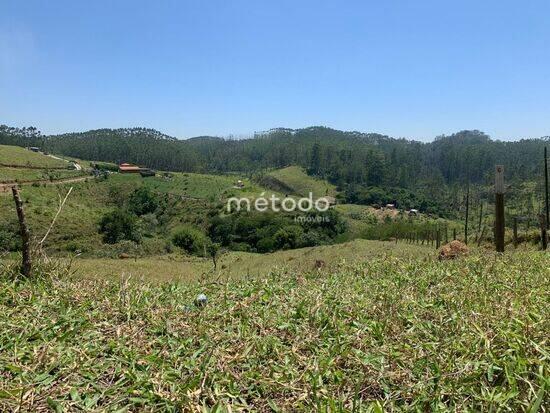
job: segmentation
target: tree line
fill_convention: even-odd
[[[337,130],[325,127],[312,127],[294,130],[281,128],[255,134],[253,138],[237,140],[206,136],[179,140],[152,129],[141,128],[101,129],[78,133],[44,136],[34,127],[20,129],[0,126],[0,144],[41,147],[46,151],[89,160],[112,162],[130,162],[156,169],[187,172],[223,173],[230,172],[253,173],[270,168],[279,168],[291,165],[301,165],[311,175],[327,179],[354,198],[359,198],[366,188],[388,188],[405,189],[427,199],[450,203],[455,202],[456,191],[468,181],[472,184],[487,185],[492,182],[495,164],[506,164],[506,179],[509,183],[538,180],[541,172],[543,146],[549,143],[548,137],[507,142],[492,139],[484,133],[476,130],[462,131],[449,136],[440,136],[430,143],[394,138],[379,134]],[[400,192],[392,189],[391,194]]]

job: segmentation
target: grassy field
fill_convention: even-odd
[[[294,193],[301,196],[307,196],[311,192],[315,198],[321,197],[326,195],[335,196],[336,192],[335,186],[324,180],[315,178],[307,175],[302,168],[295,166],[291,166],[289,167],[272,171],[268,174],[292,188]]]
[[[64,168],[68,166],[67,162],[44,155],[40,153],[36,153],[21,147],[14,146],[0,145],[0,163],[4,164],[26,166],[49,168],[59,167]]]
[[[253,183],[249,180],[243,177],[228,175],[216,175],[189,173],[171,173],[172,177],[168,178],[161,176],[151,177],[144,179],[137,175],[113,175],[111,179],[114,183],[121,182],[133,182],[137,184],[143,184],[158,192],[184,196],[192,198],[206,199],[214,201],[234,196],[252,198],[260,196],[262,192],[265,192],[264,196],[268,197],[271,192]],[[245,187],[241,188],[236,188],[236,183],[239,179],[243,181]]]
[[[128,197],[131,192],[142,185],[147,186],[160,195],[168,194],[172,195],[168,206],[171,223],[169,229],[183,222],[188,222],[200,227],[209,208],[222,206],[225,198],[232,196],[254,198],[262,195],[268,197],[273,193],[243,178],[245,185],[243,189],[233,188],[238,177],[226,175],[211,175],[174,173],[169,180],[160,176],[143,179],[140,175],[120,174],[111,174],[107,180],[96,180],[92,178],[87,182],[80,182],[61,184],[54,186],[26,186],[21,189],[21,195],[25,203],[25,208],[31,231],[36,237],[45,233],[59,206],[59,198],[64,196],[71,186],[73,190],[64,207],[61,215],[48,239],[46,246],[60,250],[67,248],[84,251],[93,249],[100,255],[105,255],[112,247],[101,245],[101,238],[97,232],[98,222],[101,216]],[[0,219],[14,227],[16,220],[15,208],[9,192],[2,192],[0,196]],[[153,253],[159,253],[159,246],[155,246]],[[20,170],[26,173],[30,170]]]
[[[2,271],[0,284],[0,411],[331,411],[546,411],[549,380],[549,296],[550,256],[531,252],[501,256],[476,254],[461,260],[443,263],[426,256],[373,255],[337,264],[323,271],[278,268],[264,275],[254,273],[228,281],[206,278],[191,282],[150,283],[140,279],[89,277],[88,270],[71,275],[59,267],[41,267],[39,281],[9,281],[10,269]],[[201,310],[192,304],[198,293],[206,293],[210,302]]]
[[[44,180],[55,180],[79,176],[83,174],[73,170],[59,170],[37,169],[13,168],[0,166],[0,183],[22,182]]]
[[[187,282],[200,280],[206,276],[210,277],[228,279],[237,279],[252,274],[256,276],[266,276],[275,268],[284,268],[292,271],[305,272],[313,270],[316,266],[316,262],[322,261],[325,269],[334,268],[344,262],[354,262],[377,257],[434,257],[436,252],[433,248],[394,243],[363,240],[355,240],[347,243],[282,251],[266,254],[228,251],[219,258],[215,271],[211,259],[189,256],[185,256],[174,254],[157,257],[121,259],[99,259],[91,258],[74,260],[73,267],[78,273],[94,278],[118,278],[123,274],[151,282],[166,281],[182,281]]]

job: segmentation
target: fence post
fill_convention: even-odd
[[[513,221],[513,241],[514,247],[517,247],[518,242],[517,223],[517,216],[514,216]]]
[[[503,165],[497,165],[495,169],[495,246],[497,252],[504,252],[505,219],[504,214],[504,169]]]
[[[466,198],[466,202],[465,221],[465,225],[464,229],[465,235],[464,241],[467,246],[468,242],[468,229],[469,209],[469,198],[470,190],[469,181],[468,179]]]
[[[541,236],[542,250],[546,250],[548,241],[547,236],[547,226],[545,216],[544,214],[540,214],[539,217],[540,226],[541,232]]]
[[[20,196],[18,188],[14,185],[12,188],[12,193],[16,208],[20,229],[20,233],[22,241],[22,257],[21,274],[27,277],[31,275],[32,264],[31,260],[30,241],[30,233],[26,221],[23,207],[23,203]]]

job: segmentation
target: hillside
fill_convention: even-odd
[[[548,143],[548,138],[503,142],[494,140],[480,131],[462,131],[452,135],[439,137],[432,142],[424,143],[369,133],[341,131],[323,127],[312,127],[295,130],[281,128],[257,134],[251,139],[236,140],[211,137],[199,137],[186,140],[178,140],[155,130],[142,128],[104,129],[42,137],[39,132],[3,127],[0,131],[0,143],[27,146],[34,143],[52,152],[85,159],[114,162],[124,160],[160,169],[190,172],[246,172],[296,165],[306,168],[309,174],[322,176],[337,184],[341,182],[371,185],[390,184],[411,189],[424,182],[461,183],[467,178],[474,183],[486,183],[496,163],[507,165],[508,179],[532,179],[539,175],[537,159],[541,159],[543,146]]]
[[[57,159],[43,154],[34,152],[18,146],[12,146],[0,145],[0,166],[14,166],[38,168],[48,169],[49,168],[60,169],[58,168],[67,169],[68,164],[62,160]]]
[[[268,177],[275,178],[270,182],[275,186],[274,190],[278,186],[280,192],[285,192],[282,190],[287,189],[289,193],[303,197],[307,197],[310,192],[313,194],[314,199],[328,195],[333,197],[337,195],[336,187],[332,184],[324,180],[307,175],[302,168],[295,166],[291,166],[289,167],[272,171],[267,174]],[[264,179],[263,182],[269,182],[269,180]]]
[[[34,129],[20,130],[4,127],[0,131],[0,143],[24,146],[34,144],[44,147],[47,151],[77,158],[116,163],[129,162],[161,170],[212,174],[234,173],[251,176],[292,166],[301,168],[307,175],[327,181],[338,189],[346,203],[370,205],[397,203],[403,208],[415,208],[427,213],[457,219],[462,209],[467,183],[472,185],[474,191],[481,194],[492,184],[495,164],[505,165],[507,183],[516,187],[528,183],[541,184],[543,149],[549,142],[549,137],[508,142],[496,141],[478,130],[464,131],[448,136],[442,136],[428,143],[393,138],[377,134],[341,131],[323,127],[313,127],[294,130],[281,128],[255,134],[254,138],[238,140],[207,137],[179,140],[152,129],[139,128],[119,129],[103,129],[45,137]],[[542,192],[537,189],[533,205],[525,205],[521,213],[526,216],[542,198]],[[297,185],[290,183],[288,187],[280,186],[277,191],[287,193]],[[291,169],[282,181],[293,178]],[[266,182],[266,186],[276,186],[277,182]],[[491,196],[484,201],[493,202]]]
[[[73,169],[69,169],[70,163],[60,158],[35,152],[16,146],[12,146],[0,145],[0,193],[5,192],[11,184],[16,183],[20,184],[45,183],[49,184],[62,180],[69,180],[79,178],[84,176],[84,171]]]

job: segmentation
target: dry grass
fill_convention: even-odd
[[[117,278],[123,273],[141,279],[145,279],[149,281],[195,281],[207,275],[215,277],[226,278],[241,278],[249,274],[266,276],[275,268],[284,268],[294,271],[309,271],[315,268],[316,261],[324,261],[328,268],[334,267],[343,262],[354,262],[379,257],[398,257],[402,258],[419,257],[433,257],[437,253],[433,248],[410,245],[399,243],[362,240],[355,240],[347,243],[274,252],[269,254],[261,254],[242,252],[227,252],[220,257],[217,270],[214,271],[212,261],[208,259],[190,256],[175,255],[130,259],[78,259],[74,261],[74,267],[79,273],[94,278],[100,277]]]

